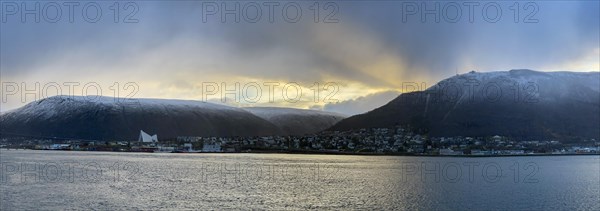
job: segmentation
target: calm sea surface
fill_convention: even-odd
[[[256,209],[295,210],[299,209],[436,210],[508,210],[523,209],[546,210],[600,210],[600,156],[551,156],[484,158],[364,156],[265,154],[205,154],[133,153],[1,150],[0,210],[21,210],[44,209],[56,210],[89,209],[103,210],[142,209]]]

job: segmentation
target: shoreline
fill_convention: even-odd
[[[18,151],[22,150],[41,151],[58,151],[81,152],[102,152],[125,153],[158,153],[162,154],[166,153],[181,154],[289,154],[312,155],[336,155],[359,156],[387,156],[410,157],[482,157],[517,157],[540,156],[591,156],[593,155],[600,156],[600,153],[580,153],[558,154],[547,154],[543,153],[529,154],[486,155],[442,155],[422,154],[400,153],[376,153],[344,152],[334,152],[312,151],[261,151],[239,152],[169,152],[143,152],[121,151],[98,151],[76,150],[48,150],[26,149],[22,149],[0,148],[0,151]]]

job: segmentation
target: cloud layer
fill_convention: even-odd
[[[21,21],[18,16],[7,16],[1,25],[0,52],[2,82],[32,83],[37,82],[99,82],[106,90],[114,82],[136,82],[139,86],[138,97],[201,99],[203,82],[231,83],[240,82],[295,82],[308,89],[315,83],[334,82],[339,85],[338,103],[308,100],[293,104],[280,100],[275,103],[262,101],[260,105],[273,104],[305,108],[316,107],[343,113],[355,113],[382,105],[382,101],[373,99],[374,93],[392,93],[387,91],[401,91],[402,82],[434,83],[457,72],[464,72],[474,69],[481,71],[526,68],[550,71],[559,70],[598,71],[599,43],[599,3],[595,1],[567,2],[538,2],[532,7],[520,1],[518,23],[514,22],[515,14],[510,8],[516,2],[502,2],[498,4],[502,11],[501,19],[493,24],[486,20],[490,14],[483,14],[484,2],[474,8],[473,23],[469,19],[467,7],[460,1],[461,17],[457,23],[448,22],[447,17],[456,17],[447,2],[366,2],[358,1],[340,2],[330,5],[319,4],[318,24],[314,20],[313,2],[297,2],[302,10],[302,17],[296,24],[285,21],[284,15],[293,17],[293,13],[283,13],[284,1],[274,8],[273,22],[268,20],[266,7],[262,4],[262,19],[257,23],[248,22],[244,17],[254,17],[255,13],[240,17],[241,21],[236,24],[234,15],[225,15],[226,21],[222,22],[220,14],[207,16],[206,4],[194,1],[166,2],[135,2],[139,10],[134,17],[139,23],[114,23],[107,3],[100,3],[104,14],[98,23],[89,23],[76,16],[74,24],[64,20],[57,23]],[[420,10],[435,8],[438,3],[442,14],[439,23],[435,21],[435,15],[409,14],[406,7],[412,3]],[[218,9],[233,8],[239,3],[241,11],[249,2],[232,2],[216,3]],[[24,104],[20,100],[2,103],[2,111]],[[533,13],[533,9],[537,9],[532,17],[538,23],[524,23],[525,17]],[[335,19],[338,23],[322,23],[326,18]]]

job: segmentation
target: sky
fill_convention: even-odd
[[[104,1],[79,3],[38,1],[17,2],[1,1],[0,6],[0,76],[2,96],[0,111],[4,112],[38,99],[55,95],[102,95],[123,97],[201,100],[241,107],[256,106],[290,107],[331,111],[351,115],[363,113],[383,105],[403,92],[426,88],[447,77],[473,70],[483,72],[526,68],[543,71],[600,71],[600,6],[598,1],[551,1],[530,3],[519,1],[478,2],[474,1],[330,1],[225,1]]]

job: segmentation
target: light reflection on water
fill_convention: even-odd
[[[359,156],[275,154],[184,154],[36,151],[2,151],[0,152],[1,170],[0,208],[4,210],[43,209],[188,209],[215,209],[220,208],[243,209],[416,209],[460,210],[467,209],[487,210],[526,209],[579,209],[600,210],[600,156],[552,156],[485,158],[427,157]]]

